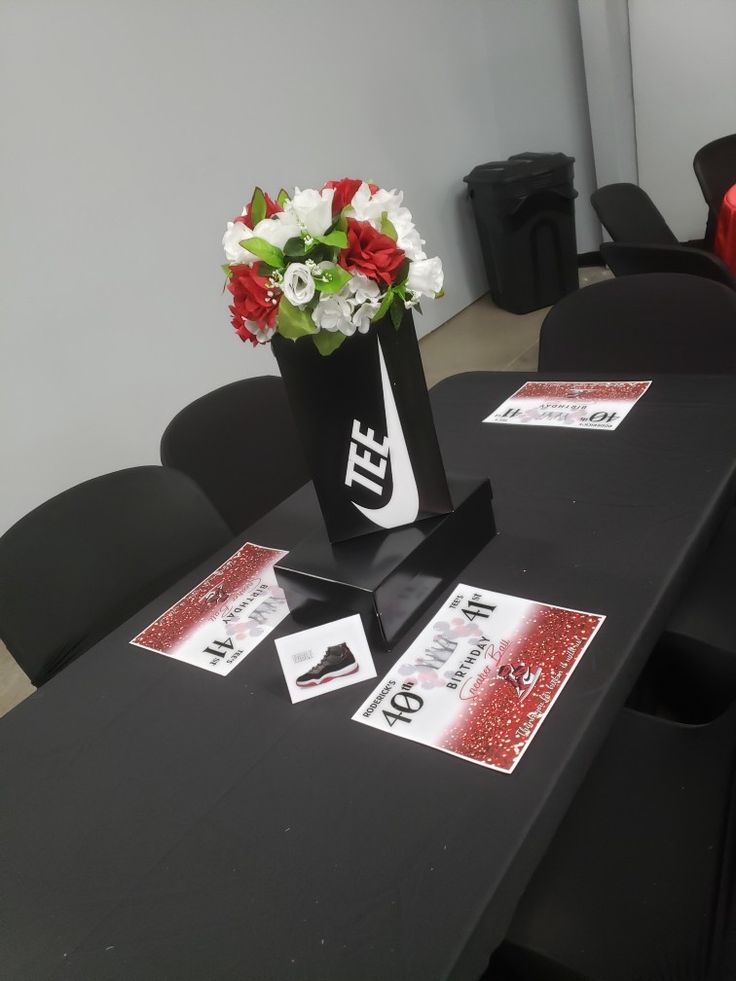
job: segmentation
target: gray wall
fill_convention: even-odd
[[[736,131],[736,56],[736,2],[729,0],[629,0],[635,110],[640,185],[651,195],[680,239],[703,237],[707,215],[707,209],[692,169],[693,155],[703,144]]]
[[[500,157],[526,150],[561,151],[575,157],[575,181],[579,194],[576,205],[578,252],[596,250],[600,242],[600,227],[588,200],[595,187],[595,170],[589,118],[579,17],[576,0],[493,0],[486,4],[486,28],[489,48],[490,94],[496,111]]]
[[[628,0],[578,0],[592,138],[594,147],[596,182],[599,187],[618,182],[638,183],[636,137],[633,99]]]
[[[0,530],[50,495],[101,472],[156,461],[160,433],[172,415],[195,396],[238,378],[277,370],[269,351],[246,348],[232,335],[222,288],[220,240],[226,219],[238,213],[255,182],[273,191],[355,173],[403,189],[431,253],[443,256],[447,297],[426,307],[420,330],[427,332],[480,296],[486,288],[461,177],[476,163],[525,149],[561,149],[578,157],[579,248],[594,248],[597,237],[587,206],[593,175],[575,0],[403,0],[287,2],[279,6],[239,0],[7,0],[0,7],[2,163],[2,349],[0,353],[0,438],[4,475],[0,505]],[[240,437],[252,420],[233,420],[233,435]]]

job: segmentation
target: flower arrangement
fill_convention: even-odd
[[[228,223],[224,236],[226,286],[233,298],[230,309],[236,334],[254,344],[268,343],[276,332],[293,340],[310,335],[321,354],[329,355],[354,332],[367,333],[372,323],[388,314],[397,329],[401,324],[405,309],[418,308],[422,296],[443,296],[443,272],[440,258],[428,258],[409,210],[402,205],[402,191],[388,191],[361,180],[347,178],[327,182],[321,190],[296,188],[292,198],[283,189],[274,200],[258,187],[240,216]]]

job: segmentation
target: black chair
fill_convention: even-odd
[[[591,196],[591,203],[602,224],[614,242],[626,242],[644,244],[677,245],[677,239],[665,220],[647,193],[635,184],[627,183],[618,183],[605,186],[596,190]]]
[[[486,981],[700,981],[732,981],[736,976],[736,903],[734,898],[736,829],[734,810],[736,743],[736,703],[726,713],[704,725],[691,726],[626,710],[619,718],[521,900],[507,934],[507,940],[491,959]]]
[[[119,471],[87,481],[56,496],[29,513],[0,537],[0,635],[14,659],[36,687],[41,685],[230,539],[229,529],[200,490],[186,475],[160,467],[148,466]]]
[[[718,282],[736,290],[736,278],[720,258],[703,250],[680,245],[661,245],[609,242],[601,244],[600,251],[605,263],[617,277],[647,273],[680,273],[698,276]]]
[[[722,201],[725,194],[732,185],[736,184],[736,133],[705,144],[696,154],[693,161],[693,167],[709,210],[705,241],[707,247],[712,248]]]
[[[228,524],[233,534],[237,534],[287,497],[310,479],[282,380],[274,376],[263,376],[228,384],[198,399],[180,411],[169,424],[162,437],[160,450],[162,463],[188,474],[202,489]]]
[[[655,373],[736,373],[736,294],[726,286],[695,276],[671,273],[652,273],[613,279],[589,286],[566,297],[553,307],[543,322],[540,337],[539,370],[547,372],[636,373],[645,377]]]
[[[680,981],[731,981],[736,975],[734,882],[736,878],[734,815],[736,743],[736,672],[733,658],[714,656],[713,672],[683,641],[680,657],[670,656],[666,634],[645,673],[644,694],[636,692],[633,700],[697,713],[697,725],[624,710],[522,899],[501,949],[492,958],[487,981]],[[542,327],[539,364],[540,371],[648,374],[668,372],[736,372],[736,296],[728,287],[693,276],[651,273],[595,284],[563,299],[549,313]],[[731,598],[715,615],[728,623],[736,616],[736,606]],[[686,593],[679,607],[686,610],[691,597]]]
[[[539,371],[555,372],[626,373],[645,377],[658,373],[736,373],[736,296],[730,288],[698,277],[676,274],[653,273],[615,279],[590,286],[561,300],[548,314],[541,328]],[[715,534],[669,620],[655,653],[668,671],[678,658],[705,670],[725,700],[736,696],[736,578],[734,558],[736,554],[736,510],[732,508]]]

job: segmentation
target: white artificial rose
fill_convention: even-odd
[[[355,325],[351,323],[351,306],[348,300],[339,294],[322,294],[318,303],[312,314],[312,318],[315,324],[321,329],[329,331],[340,331],[349,336],[355,332]]]
[[[370,328],[372,319],[379,306],[378,302],[367,301],[354,308],[351,319],[353,324],[360,333],[367,333]]]
[[[387,191],[380,188],[372,195],[367,183],[363,182],[356,192],[351,203],[353,211],[353,217],[357,220],[370,222],[373,227],[379,229],[382,214],[386,212],[389,219],[393,222],[392,215],[396,215],[405,210],[401,208],[403,193],[397,190]]]
[[[411,213],[408,208],[403,206],[399,207],[383,209],[387,211],[387,216],[398,232],[402,229],[410,230],[414,228],[413,218]],[[399,194],[399,201],[401,197],[400,192],[395,192]]]
[[[404,193],[396,189],[388,190],[380,188],[372,195],[371,202],[371,206],[376,209],[380,209],[379,213],[385,211],[390,215],[404,209],[401,208]]]
[[[240,242],[253,236],[253,232],[245,224],[238,222],[228,222],[226,231],[223,237],[222,242],[228,263],[233,264],[251,264],[257,259],[254,255],[241,247]]]
[[[255,236],[262,238],[270,244],[282,250],[288,239],[300,236],[300,230],[298,222],[292,214],[285,212],[279,212],[271,217],[262,219],[255,227],[252,233]]]
[[[425,242],[420,236],[417,230],[413,228],[413,231],[405,235],[400,235],[397,240],[397,247],[403,251],[408,259],[415,261],[425,260],[427,257],[423,249]]]
[[[362,182],[354,195],[350,205],[352,209],[351,217],[353,217],[357,220],[367,220],[365,216],[370,204],[371,192],[366,182]]]
[[[442,289],[443,281],[443,274],[442,263],[439,257],[410,262],[407,280],[407,289],[422,295],[434,297]]]
[[[397,233],[397,247],[404,251],[406,257],[413,261],[428,258],[422,249],[424,242],[414,224],[410,212],[405,208],[401,208],[397,214],[389,217]]]
[[[291,263],[283,274],[283,280],[281,284],[281,290],[288,301],[293,305],[301,308],[311,300],[315,292],[315,284],[310,270],[304,263]]]
[[[332,223],[332,201],[334,194],[334,188],[325,189],[321,192],[314,189],[301,190],[296,188],[293,197],[288,205],[288,209],[311,236],[323,235]]]

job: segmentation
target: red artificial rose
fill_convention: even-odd
[[[362,181],[357,179],[344,178],[338,181],[330,180],[325,183],[323,190],[333,188],[335,192],[332,201],[332,213],[334,218],[345,207],[350,204]]]
[[[273,327],[277,316],[280,291],[269,287],[267,277],[258,275],[252,265],[238,264],[230,267],[232,275],[227,284],[228,290],[233,294],[234,300],[229,308],[232,314],[232,325],[242,340],[250,340],[254,345],[258,339],[248,327],[246,320],[254,323],[262,330]]]
[[[347,218],[348,247],[340,252],[338,263],[349,272],[357,272],[377,281],[381,281],[387,285],[391,285],[405,258],[405,254],[390,237],[376,231],[368,222]]]
[[[266,205],[266,209],[265,218],[269,218],[283,210],[279,204],[271,199],[269,195],[264,192],[264,197]],[[252,218],[252,203],[249,202],[246,207],[246,213],[233,219],[234,223],[242,223],[252,230],[253,229]]]

